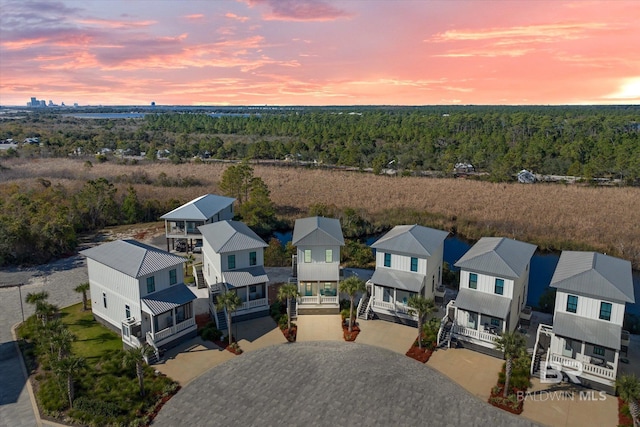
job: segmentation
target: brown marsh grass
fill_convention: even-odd
[[[273,202],[292,219],[306,214],[309,206],[320,203],[341,208],[350,207],[356,209],[372,222],[394,225],[394,221],[424,222],[423,218],[429,218],[428,225],[451,229],[470,239],[491,235],[505,236],[534,243],[545,249],[592,249],[631,260],[636,268],[640,267],[640,187],[591,187],[578,185],[546,184],[533,185],[492,183],[461,179],[375,176],[371,174],[336,170],[274,167],[256,164],[253,172],[268,184]],[[0,171],[0,185],[12,182],[25,186],[38,185],[36,179],[41,177],[70,188],[80,187],[86,180],[102,177],[115,181],[120,176],[144,172],[153,180],[162,172],[171,177],[195,177],[204,185],[185,188],[170,188],[141,184],[134,185],[140,198],[176,199],[183,202],[208,192],[216,193],[219,180],[227,164],[221,163],[188,163],[176,165],[164,162],[124,165],[110,161],[85,168],[83,160],[67,159],[41,159],[33,160],[16,159],[2,162],[9,169]],[[128,184],[118,184],[120,194]]]

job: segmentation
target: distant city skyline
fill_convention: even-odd
[[[567,1],[533,0],[510,1],[474,0],[386,1],[364,0],[300,0],[128,1],[119,0],[61,1],[0,0],[0,106],[24,106],[31,97],[72,100],[80,105],[182,105],[483,105],[640,104],[640,2],[635,0],[601,1]]]

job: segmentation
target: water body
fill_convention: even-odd
[[[545,253],[537,251],[532,258],[531,263],[527,304],[533,306],[537,306],[540,297],[549,287],[554,272],[559,260],[559,253]],[[471,248],[472,244],[461,239],[455,236],[450,236],[445,240],[444,251],[444,260],[455,270],[454,264]],[[636,299],[636,304],[626,304],[626,311],[640,316],[640,271],[633,271],[634,288]],[[277,232],[273,234],[278,239],[284,244],[292,240],[292,231],[284,232]],[[366,237],[363,242],[369,246],[378,239],[380,235]]]

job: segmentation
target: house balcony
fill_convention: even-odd
[[[339,305],[339,300],[338,296],[331,296],[315,295],[313,296],[302,296],[298,298],[298,304],[303,305]]]

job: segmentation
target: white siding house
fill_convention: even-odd
[[[448,232],[433,229],[417,225],[401,225],[395,227],[371,245],[376,251],[376,266],[374,274],[367,283],[370,296],[367,311],[371,309],[379,318],[401,322],[416,322],[417,316],[409,314],[408,299],[415,295],[421,295],[427,298],[434,298],[442,283],[442,272],[444,245]]]
[[[133,240],[116,240],[80,252],[87,258],[87,264],[93,313],[95,318],[102,323],[121,333],[124,344],[130,347],[138,347],[146,343],[158,351],[196,334],[196,328],[193,301],[197,298],[183,282],[183,265],[186,259]]]
[[[330,218],[318,217],[310,217],[296,220],[292,238],[292,243],[297,249],[295,258],[298,289],[301,295],[298,300],[298,310],[301,314],[308,313],[339,312],[339,298],[338,285],[340,278],[340,248],[345,244],[339,220]]]
[[[531,259],[536,249],[535,245],[505,238],[483,237],[453,265],[460,268],[460,277],[459,292],[455,300],[450,302],[447,312],[453,312],[453,322],[452,333],[460,342],[478,350],[493,353],[496,337],[507,331],[514,331],[518,326],[522,312],[526,304]]]
[[[205,225],[199,227],[203,238],[203,274],[209,290],[210,311],[215,318],[219,329],[223,330],[227,328],[224,310],[220,311],[215,307],[218,295],[224,292],[235,292],[240,298],[243,304],[231,315],[238,320],[242,320],[262,316],[269,315],[268,292],[268,277],[264,268],[264,248],[268,246],[255,232],[242,222],[225,220]]]
[[[632,276],[632,269],[629,261],[593,252],[563,251],[553,276],[550,286],[557,289],[554,311],[553,325],[540,325],[534,353],[534,365],[536,361],[536,355],[556,370],[573,372],[580,371],[576,378],[580,383],[611,392],[615,391],[615,380],[617,376],[623,333],[622,328],[626,302],[635,303]],[[538,367],[532,365],[532,371]]]
[[[233,209],[234,198],[227,197],[211,194],[206,194],[190,201],[171,211],[160,217],[165,220],[165,231],[167,242],[167,250],[170,250],[170,241],[174,249],[176,239],[202,240],[201,231],[197,228],[202,225],[219,221],[233,219],[234,214]]]

